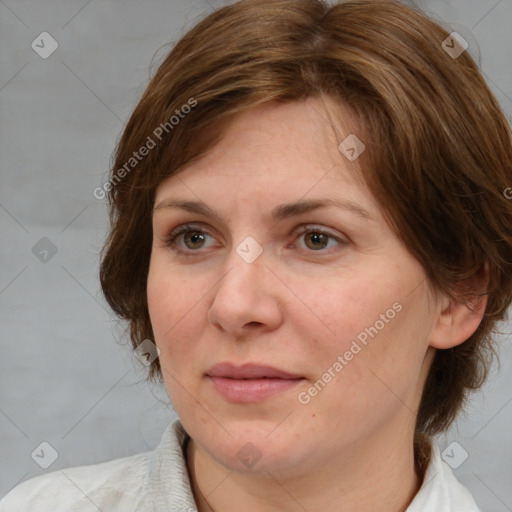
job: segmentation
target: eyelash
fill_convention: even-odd
[[[200,249],[196,250],[197,251],[191,250],[175,249],[176,243],[179,236],[188,232],[198,232],[213,237],[209,232],[199,226],[191,224],[185,224],[175,229],[168,235],[164,238],[164,245],[171,248],[180,254],[186,257],[197,255],[200,251]],[[310,225],[305,225],[297,235],[297,238],[303,235],[310,233],[321,234],[337,241],[342,246],[347,245],[348,242],[321,228]],[[313,250],[307,251],[313,253],[322,253],[326,251],[323,249],[316,251]]]

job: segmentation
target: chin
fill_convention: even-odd
[[[201,431],[197,429],[191,434],[194,439],[210,456],[229,470],[245,473],[286,472],[298,466],[303,459],[307,459],[307,447],[302,443],[297,446],[299,435],[282,428],[278,435],[276,428],[276,422],[260,421],[253,421],[225,423],[225,428],[230,432],[231,437],[220,427],[213,432],[211,428]],[[217,434],[220,429],[224,433],[221,435]]]

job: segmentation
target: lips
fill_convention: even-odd
[[[251,363],[247,363],[241,366],[237,366],[228,362],[224,362],[215,365],[208,370],[206,374],[211,377],[220,377],[234,379],[262,379],[266,378],[271,379],[281,379],[292,380],[301,379],[301,376],[292,374],[276,368],[269,366]]]
[[[251,363],[238,366],[228,362],[224,362],[214,365],[205,374],[215,390],[229,402],[241,404],[254,404],[271,398],[292,389],[305,378],[270,366]]]

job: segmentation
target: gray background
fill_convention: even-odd
[[[125,342],[119,342],[123,328],[111,315],[99,291],[98,256],[107,225],[106,205],[93,197],[92,191],[105,180],[113,147],[149,78],[151,62],[158,63],[173,44],[192,24],[223,3],[214,0],[88,1],[46,1],[0,0],[0,117],[1,184],[0,193],[1,246],[0,303],[1,326],[0,391],[0,497],[16,484],[39,474],[71,466],[96,463],[154,448],[167,424],[175,417],[164,390],[144,383],[145,368],[136,360]],[[470,489],[483,511],[503,512],[512,510],[512,408],[510,324],[504,322],[500,339],[501,369],[495,367],[488,382],[470,403],[467,418],[461,418],[448,434],[439,439],[442,450],[455,440],[469,455],[454,473]],[[469,52],[479,59],[487,81],[510,117],[512,110],[512,0],[422,0],[417,4],[458,32],[470,43]],[[48,59],[42,59],[30,46],[42,31],[48,31],[60,46]],[[30,455],[45,440],[58,451],[58,459],[46,470],[39,467]],[[31,250],[42,237],[47,237],[58,251],[42,263]],[[461,448],[456,447],[455,456],[460,458]]]

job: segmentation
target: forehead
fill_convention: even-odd
[[[181,169],[177,174],[171,176],[157,187],[155,203],[173,194],[195,196],[195,200],[217,195],[217,200],[235,195],[242,201],[255,198],[257,194],[261,201],[276,199],[297,200],[308,195],[321,195],[334,199],[342,195],[363,201],[368,205],[373,202],[361,178],[361,170],[358,160],[350,161],[338,148],[339,142],[350,136],[358,124],[349,110],[328,97],[321,97],[283,103],[277,102],[268,102],[234,116],[221,125],[212,127],[213,131],[222,129],[222,136],[217,144],[210,148],[202,157]]]
[[[338,160],[340,156],[336,136],[329,121],[329,116],[333,116],[333,109],[344,109],[329,98],[315,98],[282,103],[278,102],[267,102],[232,117],[223,125],[213,126],[212,130],[222,129],[222,140],[205,155],[205,165],[209,165],[214,160],[235,164],[240,168],[252,168],[256,162],[259,167],[267,159],[297,160],[297,158],[305,158],[328,166]],[[341,132],[340,137],[348,136],[355,121],[347,109],[341,116],[336,115],[335,129]]]

